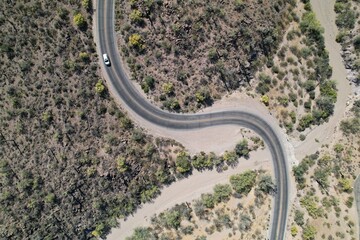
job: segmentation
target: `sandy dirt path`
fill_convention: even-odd
[[[352,92],[350,82],[346,79],[347,73],[340,54],[341,50],[341,46],[335,40],[338,31],[335,22],[335,17],[334,6],[335,0],[311,0],[311,4],[317,18],[325,30],[324,34],[325,40],[325,46],[329,53],[330,63],[333,69],[332,79],[337,81],[338,94],[337,101],[335,105],[334,114],[327,123],[314,127],[312,131],[309,132],[304,142],[293,142],[295,149],[297,159],[300,160],[307,154],[315,153],[322,145],[330,142],[337,125],[344,116],[344,111],[346,107],[346,103]]]
[[[131,235],[134,228],[137,227],[150,225],[150,219],[152,215],[160,213],[178,203],[189,202],[200,197],[202,193],[212,192],[213,186],[220,183],[229,183],[229,177],[233,175],[248,169],[257,169],[272,170],[272,162],[268,150],[262,150],[252,153],[251,154],[251,159],[247,160],[241,159],[239,164],[235,168],[231,168],[226,171],[219,173],[214,170],[212,171],[199,172],[195,171],[190,177],[176,182],[170,186],[163,189],[161,195],[151,203],[144,204],[133,216],[129,216],[126,221],[122,219],[119,221],[120,225],[120,228],[112,229],[111,234],[106,238],[109,240],[119,240]]]

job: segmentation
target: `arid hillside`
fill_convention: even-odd
[[[243,0],[211,1],[132,1],[116,1],[117,30],[120,34],[119,43],[121,54],[129,69],[132,79],[136,80],[149,95],[165,109],[173,111],[195,111],[203,106],[210,105],[214,100],[218,99],[226,93],[238,89],[240,85],[249,85],[255,71],[267,61],[271,61],[287,25],[293,19],[291,10],[297,2],[280,0],[274,1],[247,1]]]
[[[92,12],[91,1],[20,1],[0,1],[0,4],[0,142],[0,239],[88,239],[95,236],[103,236],[109,228],[116,225],[116,219],[132,212],[139,203],[147,201],[158,193],[160,185],[173,180],[170,170],[174,165],[171,157],[172,151],[178,148],[171,142],[150,137],[132,123],[111,99],[100,77],[98,59],[92,37]]]

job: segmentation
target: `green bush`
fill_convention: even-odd
[[[214,194],[214,198],[215,202],[220,203],[220,202],[224,202],[228,201],[230,196],[232,192],[231,187],[229,184],[218,184],[213,188]]]
[[[360,51],[360,35],[359,35],[355,37],[353,43],[354,47],[356,51]]]
[[[317,82],[316,84],[316,81],[312,80],[307,80],[303,85],[303,86],[307,92],[309,92],[315,90]]]
[[[324,213],[324,211],[321,206],[319,208],[317,204],[318,200],[316,197],[312,197],[308,195],[306,195],[300,199],[300,205],[305,208],[310,216],[315,219],[319,217],[322,217]]]
[[[341,121],[340,128],[343,132],[345,135],[356,134],[360,133],[360,119],[357,117],[355,117],[350,119]]]
[[[181,216],[180,212],[172,209],[173,210],[168,210],[159,214],[160,223],[166,228],[169,229],[177,229],[180,227],[181,221]]]
[[[105,85],[104,87],[102,80],[100,80],[96,83],[95,88],[96,93],[101,94],[103,94],[105,89]]]
[[[239,157],[243,157],[248,158],[249,156],[250,149],[249,149],[248,145],[248,141],[245,139],[242,140],[242,141],[237,144],[235,148],[235,152]]]
[[[245,195],[249,193],[254,185],[255,185],[256,176],[256,172],[252,171],[245,171],[245,172],[240,174],[234,175],[230,177],[230,182],[233,188],[237,193],[241,194],[245,194]]]
[[[191,171],[191,168],[190,157],[186,152],[182,151],[177,155],[176,162],[176,168],[177,172],[182,173],[182,174],[187,173]]]
[[[215,202],[214,195],[208,193],[206,194],[202,194],[201,196],[201,200],[205,207],[210,208],[210,209],[214,208],[215,204]]]
[[[331,99],[335,104],[337,97],[337,93],[336,82],[333,80],[329,81],[326,81],[320,85],[320,91],[321,95],[327,97],[331,98]]]
[[[84,17],[81,13],[77,13],[79,14],[74,15],[73,22],[74,20],[74,23],[78,28],[83,29],[87,26],[87,25],[86,21]]]
[[[335,21],[336,24],[339,28],[352,29],[355,27],[356,18],[356,14],[353,10],[349,9],[347,9],[347,10],[338,14]]]
[[[153,240],[157,239],[153,234],[151,231],[151,229],[142,227],[137,227],[138,228],[135,228],[133,235],[124,239],[128,240]]]
[[[315,227],[308,225],[307,224],[303,230],[303,235],[302,233],[303,240],[314,240],[317,232]]]
[[[304,221],[304,213],[299,210],[295,210],[294,220],[297,225],[302,226],[303,226],[305,222]]]
[[[312,114],[306,114],[306,115],[302,117],[299,121],[299,124],[297,128],[298,131],[303,131],[307,128],[313,123],[314,119]]]
[[[316,42],[323,42],[323,38],[322,34],[324,31],[320,23],[316,18],[316,16],[314,12],[310,11],[305,13],[304,12],[300,26],[301,31],[307,35],[311,41]]]
[[[202,170],[206,168],[209,169],[211,169],[214,165],[214,159],[209,155],[207,155],[203,152],[202,152],[199,154],[194,156],[191,162],[192,162],[193,167],[198,170]]]

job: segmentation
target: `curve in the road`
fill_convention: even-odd
[[[141,96],[130,81],[123,68],[118,52],[115,35],[114,26],[114,4],[113,0],[99,0],[97,3],[97,22],[96,26],[97,42],[98,51],[101,53],[107,53],[112,63],[112,67],[107,67],[102,64],[103,69],[107,78],[108,84],[111,84],[112,94],[121,100],[124,105],[140,117],[154,124],[164,127],[175,129],[194,129],[220,125],[233,124],[239,125],[251,129],[261,136],[271,152],[278,191],[275,197],[270,238],[273,239],[284,239],[285,234],[288,209],[288,195],[289,185],[286,154],[283,145],[274,129],[261,117],[252,113],[241,111],[228,111],[203,114],[176,114],[163,111],[151,104]]]

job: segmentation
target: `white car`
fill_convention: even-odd
[[[103,58],[105,65],[110,66],[111,65],[110,62],[109,58],[107,54],[103,54]]]

